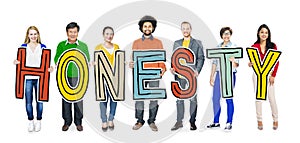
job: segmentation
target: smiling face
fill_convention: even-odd
[[[114,33],[112,29],[107,28],[107,30],[106,28],[103,34],[104,40],[104,41],[110,43],[111,43],[112,39],[113,39]]]
[[[28,38],[30,42],[35,42],[33,43],[37,42],[39,34],[38,36],[38,34],[36,30],[30,29],[28,33]]]
[[[68,40],[70,43],[75,43],[77,39],[78,35],[78,31],[77,27],[73,27],[75,28],[71,28],[67,30],[67,34]]]
[[[229,42],[231,37],[231,32],[228,30],[227,30],[222,34],[222,38],[224,42]]]
[[[258,35],[259,34],[260,41],[266,41],[269,35],[269,33],[268,29],[264,28],[263,28],[259,31]]]
[[[153,30],[153,26],[151,22],[144,22],[142,29],[143,32],[145,36],[147,36],[151,35]]]
[[[189,38],[191,34],[192,29],[191,28],[190,24],[186,23],[185,23],[181,25],[181,29],[182,33],[185,38]]]

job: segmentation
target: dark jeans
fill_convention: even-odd
[[[76,126],[82,124],[83,112],[83,102],[82,100],[78,102],[75,103],[70,103],[62,99],[62,116],[64,120],[64,124],[70,126],[72,122],[73,118],[72,117],[72,104],[74,105],[74,122]],[[77,83],[78,79],[77,77],[67,77],[68,81],[70,85],[70,86],[75,87]]]
[[[25,101],[26,110],[28,118],[28,120],[32,120],[34,119],[33,112],[33,108],[32,104],[33,100],[33,88],[35,92],[36,106],[37,116],[37,120],[41,120],[42,118],[43,108],[43,104],[42,102],[38,102],[37,99],[38,98],[37,95],[38,87],[37,89],[38,79],[26,79],[25,90],[25,97],[26,103]]]
[[[156,100],[151,100],[149,106],[149,118],[147,122],[148,122],[148,124],[154,123],[155,122],[158,109],[159,105],[158,106],[158,101]],[[144,114],[144,101],[136,101],[135,106],[135,117],[138,119],[137,122],[144,124],[145,122],[143,118]],[[151,87],[159,87],[159,82],[157,81],[148,81],[150,82],[145,82],[146,86]]]
[[[191,123],[195,123],[196,119],[197,111],[197,94],[195,95],[189,99],[190,103],[190,118],[189,122]],[[184,117],[185,108],[184,105],[184,99],[177,99],[176,103],[177,111],[177,122],[182,122],[182,121]],[[186,82],[185,82],[181,80],[179,80],[180,86],[183,88],[187,87],[186,86]]]

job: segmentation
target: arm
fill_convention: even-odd
[[[213,86],[214,84],[214,83],[215,77],[214,79],[216,70],[216,64],[213,63],[212,66],[210,78],[210,85]]]
[[[197,73],[199,74],[202,69],[203,65],[204,65],[205,57],[204,55],[202,42],[199,40],[197,40],[198,47],[198,51],[196,57],[196,65]]]

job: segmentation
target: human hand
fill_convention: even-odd
[[[174,68],[170,68],[171,73],[172,73],[174,76],[175,72]]]
[[[253,65],[252,61],[251,63],[250,61],[248,64],[249,67],[252,67]]]
[[[54,71],[54,67],[52,66],[51,65],[49,69],[48,67],[48,72],[50,72],[50,73]]]
[[[210,85],[213,86],[214,86],[214,78],[212,76],[210,79]]]
[[[134,68],[134,61],[130,61],[129,64],[129,66],[130,68]]]
[[[269,78],[269,83],[271,86],[275,84],[274,83],[275,77],[271,76]]]
[[[20,61],[16,60],[13,61],[13,62],[15,65],[20,64]]]

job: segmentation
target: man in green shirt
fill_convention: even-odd
[[[54,59],[55,64],[57,64],[60,57],[67,51],[71,49],[75,49],[82,52],[84,54],[88,61],[90,61],[90,57],[87,45],[83,42],[77,39],[80,28],[78,24],[74,22],[70,22],[66,27],[66,31],[68,39],[60,42],[57,47],[56,52]],[[62,128],[63,131],[67,131],[72,122],[72,102],[68,102],[64,99],[62,99],[62,116],[64,120],[64,124]],[[69,86],[74,88],[79,84],[77,84],[79,77],[79,70],[77,66],[74,62],[70,62],[67,67],[67,80],[69,84]],[[74,122],[78,131],[82,131],[83,129],[82,125],[83,111],[83,102],[84,101],[80,100],[78,101],[73,103],[74,105]]]

